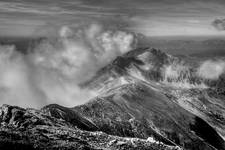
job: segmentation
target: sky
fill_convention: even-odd
[[[98,23],[109,28],[118,28],[134,32],[141,33],[147,36],[221,36],[225,36],[225,31],[212,25],[213,21],[217,19],[223,19],[225,16],[225,0],[0,0],[0,36],[54,36],[59,28],[64,25],[74,27],[92,23]]]

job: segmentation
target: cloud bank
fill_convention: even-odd
[[[26,107],[40,107],[47,104],[54,103],[66,106],[74,106],[85,102],[98,94],[97,92],[79,88],[79,84],[89,79],[101,68],[118,56],[123,54],[135,47],[136,43],[136,38],[132,33],[116,30],[108,30],[98,24],[92,24],[83,27],[71,28],[67,26],[62,27],[59,31],[57,39],[52,39],[44,40],[39,44],[28,54],[24,55],[16,51],[15,46],[0,46],[0,58],[1,63],[0,68],[0,104],[4,103]]]
[[[225,62],[221,60],[211,61],[213,60],[208,60],[204,62],[200,65],[200,66],[197,73],[201,78],[213,80],[217,80],[225,71]]]

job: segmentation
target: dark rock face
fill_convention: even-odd
[[[190,126],[191,130],[193,130],[196,134],[202,138],[207,142],[211,144],[213,146],[218,149],[224,149],[225,145],[223,140],[212,127],[208,125],[205,121],[198,117],[195,118],[195,123]]]

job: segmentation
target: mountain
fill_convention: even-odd
[[[219,81],[206,81],[196,75],[196,67],[201,63],[196,60],[184,58],[178,58],[167,54],[155,49],[144,48],[131,51],[122,57],[119,57],[106,67],[100,70],[94,78],[87,82],[84,86],[101,91],[103,94],[91,102],[80,108],[78,108],[78,112],[82,112],[86,116],[104,125],[99,126],[107,126],[104,124],[110,124],[111,128],[113,123],[116,126],[114,131],[110,131],[112,128],[104,130],[110,134],[117,134],[121,136],[139,136],[142,138],[155,135],[155,131],[149,134],[146,130],[146,126],[162,132],[161,135],[179,145],[184,145],[185,148],[190,149],[207,149],[206,147],[198,147],[199,143],[195,145],[193,143],[198,142],[197,137],[200,137],[218,149],[224,149],[224,142],[220,134],[224,135],[224,103],[222,94],[212,94],[220,87],[216,87],[211,83],[215,82],[222,83]],[[144,129],[136,129],[143,131],[139,134],[129,132],[122,135],[118,128],[126,120],[125,124],[129,124],[129,119],[134,119],[141,124],[136,126],[144,126]],[[202,131],[194,131],[196,135],[190,135],[190,131],[193,131],[193,124],[201,126],[195,128],[201,129],[204,126],[208,126]],[[218,136],[215,137],[202,134],[204,130],[209,131],[210,130]],[[174,67],[177,74],[174,75],[166,72],[171,66]],[[104,117],[99,116],[95,119],[95,114],[103,114]],[[122,123],[115,122],[116,118],[123,121]],[[218,135],[211,126],[214,126],[219,133]],[[103,119],[105,118],[115,118],[110,121]],[[218,139],[212,142],[211,139]],[[186,131],[189,135],[184,135]],[[221,98],[216,98],[217,96],[221,96]],[[125,117],[121,117],[123,113]],[[146,121],[149,125],[145,125]],[[189,140],[192,142],[185,142]],[[107,107],[110,107],[108,111]],[[113,112],[119,112],[117,114]],[[117,130],[119,133],[115,133]],[[154,138],[160,138],[158,136]],[[189,139],[195,139],[192,141]],[[123,128],[128,129],[128,127]]]
[[[14,106],[3,105],[0,109],[0,119],[1,127],[0,131],[1,141],[0,148],[17,146],[23,149],[114,149],[176,149],[201,150],[225,150],[225,110],[224,77],[222,74],[218,80],[206,80],[198,76],[197,71],[200,64],[199,60],[189,57],[176,57],[155,49],[147,48],[138,48],[118,57],[108,65],[98,71],[95,76],[88,81],[80,85],[83,88],[96,91],[100,94],[85,104],[69,108],[54,104],[48,105],[39,110],[29,109],[25,109]]]

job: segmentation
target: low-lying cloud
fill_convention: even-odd
[[[206,79],[215,80],[217,80],[225,71],[225,62],[222,60],[218,60],[214,61],[212,60],[208,60],[204,62],[200,65],[200,66],[197,73],[199,77]]]
[[[16,51],[14,46],[0,46],[0,103],[3,104],[3,103],[16,105],[31,106],[37,106],[42,103],[45,103],[45,100],[44,93],[38,89],[34,83],[31,79],[32,75],[32,73],[28,64],[24,56],[18,52]]]
[[[59,37],[57,39],[45,40],[39,44],[28,54],[24,55],[16,51],[14,46],[0,46],[0,56],[1,60],[0,69],[0,104],[4,103],[26,107],[40,107],[47,104],[54,103],[60,104],[66,106],[74,106],[85,102],[98,94],[94,91],[79,88],[79,84],[88,80],[102,67],[114,59],[114,58],[127,52],[136,46],[136,37],[131,33],[118,30],[108,30],[98,24],[92,24],[82,27],[71,28],[67,26],[62,27],[58,33]]]

